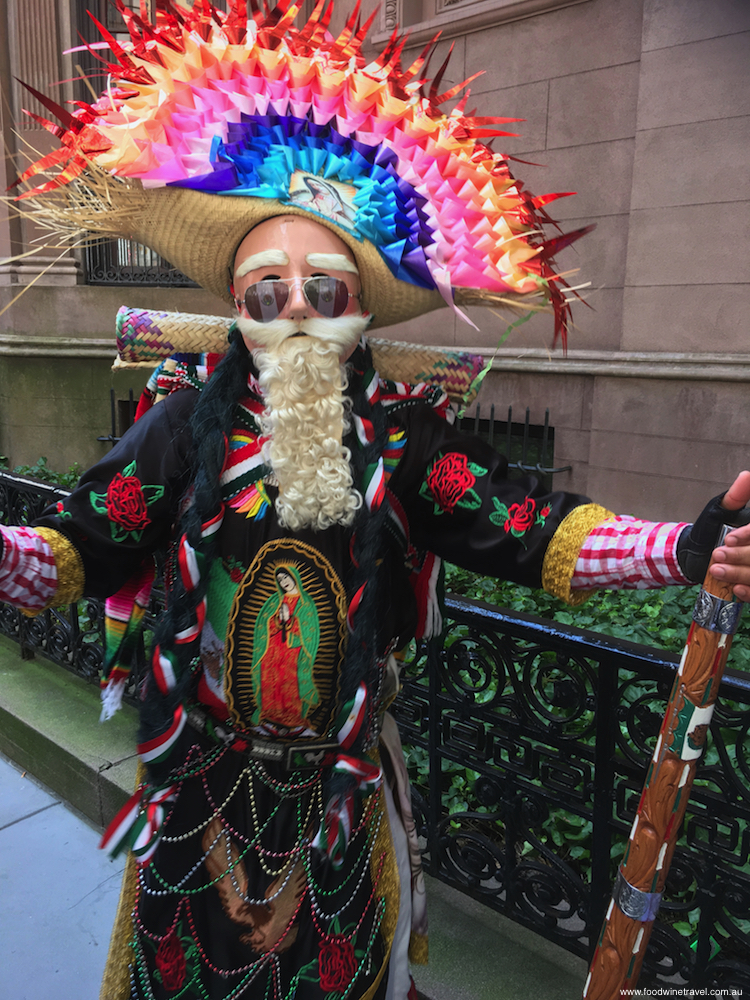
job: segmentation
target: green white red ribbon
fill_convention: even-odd
[[[355,794],[352,790],[332,795],[327,802],[321,824],[312,842],[312,846],[326,853],[334,868],[341,867],[351,834],[354,812]],[[334,773],[352,775],[356,780],[356,793],[360,798],[376,792],[382,781],[382,770],[367,757],[339,752],[331,765]],[[335,723],[339,727],[336,738],[343,750],[351,748],[366,722],[368,706],[367,686],[362,682],[353,698],[344,706]]]
[[[161,832],[166,813],[166,804],[173,801],[176,797],[175,786],[171,785],[166,787],[151,789],[143,785],[118,812],[107,828],[98,847],[107,851],[113,858],[127,848],[131,849],[140,863],[145,863],[151,858],[161,837]]]

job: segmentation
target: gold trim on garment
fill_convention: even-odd
[[[29,617],[34,617],[47,608],[74,603],[83,595],[85,576],[83,565],[79,552],[67,538],[55,529],[44,527],[34,527],[33,531],[46,541],[52,549],[57,571],[57,587],[52,597],[42,609],[21,609]]]
[[[545,591],[573,606],[581,605],[595,590],[571,591],[571,581],[578,556],[585,540],[594,528],[605,521],[614,519],[616,515],[600,505],[591,503],[574,508],[563,520],[552,537],[545,555],[542,570],[542,586]]]
[[[412,932],[411,934],[408,953],[409,959],[413,964],[428,965],[429,943],[428,936]]]
[[[129,851],[123,875],[121,890],[109,946],[108,954],[98,1000],[128,1000],[131,986],[130,969],[133,958],[131,946],[133,931],[133,911],[135,907],[138,876],[134,855]],[[146,767],[139,759],[134,787],[138,789],[146,777]]]
[[[377,991],[384,973],[388,966],[400,908],[400,880],[384,793],[381,787],[377,793],[379,797],[378,810],[382,818],[370,860],[370,872],[373,883],[376,879],[381,856],[385,855],[383,867],[377,891],[378,898],[385,898],[386,907],[380,929],[385,946],[385,952],[380,970],[372,984],[362,996],[360,1000],[372,1000]],[[379,763],[379,752],[375,749],[368,754]]]

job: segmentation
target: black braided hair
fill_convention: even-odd
[[[365,682],[371,698],[378,692],[381,680],[380,676],[378,640],[382,587],[380,577],[381,559],[386,538],[385,521],[387,511],[385,503],[378,510],[370,511],[363,502],[353,526],[352,563],[345,582],[349,603],[361,586],[366,583],[366,594],[354,617],[342,669],[340,689],[342,704],[354,697],[361,681]],[[387,442],[388,430],[385,409],[379,402],[372,405],[365,392],[366,383],[364,377],[373,366],[370,347],[357,349],[350,361],[350,392],[354,413],[373,422],[373,441],[361,447],[352,429],[345,442],[350,449],[354,485],[364,495],[363,480],[366,467],[382,455]],[[357,781],[350,774],[337,774],[330,778],[324,785],[324,801],[335,795],[354,791]],[[374,704],[369,699],[368,706],[370,716],[351,749],[362,754],[371,741]]]
[[[174,643],[175,635],[195,622],[196,609],[206,592],[210,568],[217,551],[217,540],[201,544],[201,526],[217,513],[221,504],[220,477],[237,402],[247,394],[247,382],[251,367],[251,357],[237,328],[233,326],[229,333],[229,350],[200,394],[191,418],[190,427],[193,442],[192,463],[193,468],[191,501],[184,512],[177,527],[177,540],[186,534],[189,543],[195,548],[201,547],[206,556],[206,565],[198,586],[192,592],[185,589],[177,572],[168,583],[166,607],[155,630],[154,643],[177,658],[176,686],[163,696],[151,676],[147,679],[148,691],[141,704],[139,738],[141,742],[154,738],[169,728],[178,705],[185,698],[193,681],[189,663],[197,654],[200,639],[184,644]],[[162,765],[150,765],[152,780],[164,780],[172,765],[173,753]]]

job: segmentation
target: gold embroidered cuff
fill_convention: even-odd
[[[542,585],[544,590],[572,606],[580,605],[594,592],[593,590],[571,591],[571,581],[579,553],[586,538],[594,528],[605,521],[614,519],[617,515],[597,504],[586,504],[575,508],[562,521],[552,538],[546,552],[542,569]]]
[[[80,555],[74,545],[63,535],[54,529],[43,527],[34,527],[33,530],[47,542],[52,549],[57,569],[57,588],[52,598],[48,603],[47,607],[55,607],[72,603],[82,596],[85,580],[84,568]]]

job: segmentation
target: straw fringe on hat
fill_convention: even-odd
[[[339,37],[326,34],[333,6],[321,0],[304,26],[292,26],[299,9],[282,0],[273,10],[254,9],[248,20],[245,0],[229,0],[226,15],[206,0],[196,0],[191,10],[169,0],[157,0],[155,24],[115,1],[132,38],[122,45],[99,24],[114,60],[102,59],[114,82],[94,105],[81,102],[73,114],[32,91],[63,125],[35,117],[62,140],[62,147],[33,164],[19,180],[28,186],[19,210],[57,235],[80,240],[83,233],[129,238],[145,244],[218,297],[231,302],[228,286],[235,250],[250,228],[280,213],[308,215],[334,231],[353,251],[362,279],[365,306],[373,315],[373,328],[410,319],[447,303],[461,315],[460,304],[553,309],[563,341],[570,309],[565,281],[553,271],[553,255],[588,230],[544,239],[545,206],[560,195],[533,196],[511,175],[506,158],[479,140],[507,134],[496,126],[515,119],[464,115],[467,93],[449,113],[439,107],[459,95],[465,84],[438,92],[445,64],[430,85],[424,77],[431,46],[406,70],[399,63],[405,40],[394,35],[380,56],[366,66],[361,49],[372,18],[362,27],[358,3]]]

